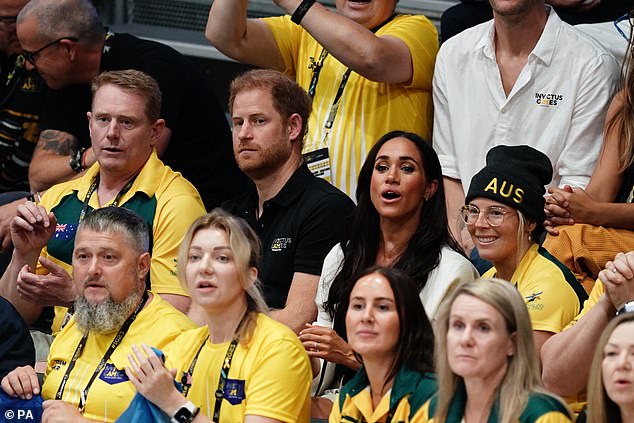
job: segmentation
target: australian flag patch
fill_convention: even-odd
[[[75,234],[77,226],[76,224],[64,223],[57,223],[55,230],[54,239],[66,240],[70,239],[74,239]]]

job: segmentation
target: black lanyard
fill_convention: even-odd
[[[222,401],[224,394],[224,389],[231,365],[232,360],[239,341],[239,337],[236,333],[236,335],[230,344],[225,355],[221,369],[219,378],[218,387],[214,394],[215,398],[213,421],[218,423]],[[187,397],[191,384],[191,379],[196,363],[203,348],[209,337],[206,337],[199,348],[191,363],[187,374],[182,377],[181,382],[183,386],[183,395]],[[238,333],[243,323],[249,313],[248,309],[241,319],[236,330]]]
[[[88,204],[92,195],[99,185],[100,180],[100,176],[98,173],[97,175],[91,184],[87,192],[83,202],[83,206],[79,218],[80,223],[85,217],[87,213],[88,208]],[[129,191],[133,184],[136,178],[137,174],[125,184],[123,188],[119,191],[115,198],[109,206],[118,207],[120,199]]]
[[[83,414],[84,409],[88,392],[95,379],[104,368],[111,355],[119,345],[140,311],[148,300],[148,293],[145,291],[140,302],[132,314],[125,321],[111,343],[92,375],[86,386],[80,395],[80,400],[78,410]],[[85,334],[80,341],[73,355],[61,382],[55,397],[56,400],[61,400],[67,382],[73,369],[85,346],[89,334]]]
[[[333,125],[341,102],[341,98],[348,81],[350,75],[352,71],[350,68],[347,68],[343,76],[330,109],[326,123],[324,124],[325,132],[323,139],[325,141]],[[316,89],[324,62],[329,53],[327,52],[325,48],[323,48],[317,61],[316,62],[312,56],[310,59],[309,69],[313,72],[308,91],[308,93],[312,99],[314,97]],[[374,34],[375,33],[394,18],[397,14],[392,14],[387,20],[371,30]]]

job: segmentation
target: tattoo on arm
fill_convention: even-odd
[[[62,156],[70,156],[77,148],[79,144],[79,140],[73,135],[63,131],[51,130],[45,130],[41,132],[36,148],[43,151],[50,151]]]

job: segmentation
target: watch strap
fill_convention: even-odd
[[[175,414],[171,419],[171,423],[191,423],[195,418],[199,412],[199,408],[194,405],[191,401],[187,401]]]
[[[630,312],[634,312],[634,301],[628,301],[617,311],[616,316],[622,315],[622,314]]]

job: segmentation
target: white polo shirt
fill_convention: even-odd
[[[488,150],[497,145],[529,145],[545,153],[552,161],[554,172],[552,185],[559,186],[566,184],[583,187],[587,185],[602,145],[605,113],[615,91],[619,75],[619,66],[613,57],[592,40],[562,21],[551,7],[543,33],[507,98],[504,92],[495,56],[493,20],[464,31],[443,44],[436,61],[433,85],[434,117],[433,142],[440,159],[444,176],[461,180],[465,193],[474,174],[483,168]]]

